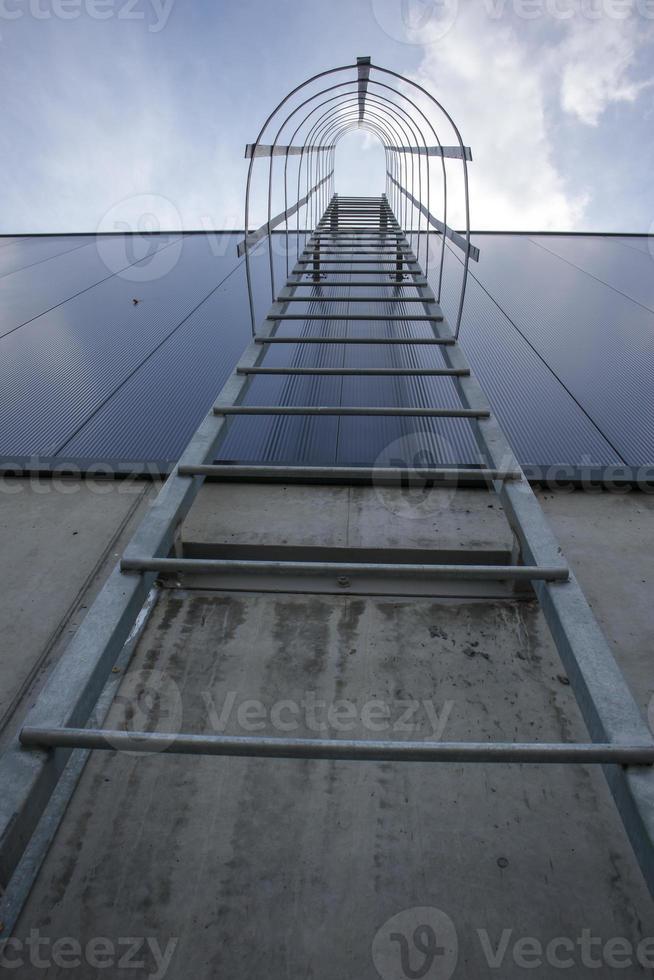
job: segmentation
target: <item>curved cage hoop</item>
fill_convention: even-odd
[[[381,141],[385,156],[386,178],[385,197],[394,215],[407,234],[415,236],[417,256],[423,252],[426,274],[429,270],[430,244],[435,233],[440,239],[436,299],[441,300],[446,239],[463,252],[461,280],[456,308],[455,335],[460,331],[470,259],[477,261],[480,253],[470,240],[470,214],[468,164],[473,158],[451,116],[437,99],[417,82],[389,69],[373,64],[369,57],[359,57],[355,64],[336,67],[312,76],[289,92],[267,117],[254,142],[247,145],[245,155],[249,162],[245,195],[244,238],[238,245],[238,255],[244,255],[252,331],[256,332],[256,316],[252,284],[251,252],[267,238],[271,298],[275,301],[276,291],[272,233],[276,228],[284,232],[286,276],[290,275],[288,257],[294,235],[297,258],[310,230],[316,227],[330,204],[338,202],[335,168],[336,147],[349,132],[359,129]],[[255,230],[250,227],[253,204],[253,179],[258,158],[267,163],[267,177],[261,216],[266,218]],[[450,167],[460,168],[461,210],[465,219],[462,233],[448,225],[452,180],[448,179]],[[438,160],[437,173],[431,172],[430,159]],[[274,202],[279,202],[281,210],[273,216]]]

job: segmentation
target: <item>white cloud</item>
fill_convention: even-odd
[[[493,22],[479,13],[479,7],[461,9],[455,28],[435,45],[428,47],[415,79],[443,102],[461,128],[464,142],[472,146],[474,161],[470,167],[473,228],[545,229],[573,227],[579,223],[585,202],[583,197],[567,192],[562,175],[557,169],[546,119],[546,88],[543,73],[534,63],[531,51],[509,24]],[[462,225],[463,215],[460,207],[451,213],[448,223]]]
[[[610,102],[633,101],[648,82],[635,82],[630,76],[638,51],[649,33],[635,19],[590,21],[579,14],[568,20],[544,21],[535,26],[514,16],[507,5],[502,16],[489,16],[487,4],[461,4],[455,24],[447,34],[425,48],[420,68],[412,77],[440,99],[461,128],[464,141],[472,146],[474,159],[470,169],[473,227],[519,229],[580,229],[590,196],[580,176],[565,174],[558,149],[558,129],[566,112],[581,124],[595,125]],[[452,212],[447,223],[460,226],[464,218],[461,206]]]
[[[640,47],[652,37],[652,30],[646,28],[644,21],[633,14],[629,19],[618,21],[605,18],[592,22],[578,18],[573,21],[569,31],[558,52],[562,66],[561,83],[561,101],[564,109],[588,125],[596,126],[602,113],[611,103],[634,102],[642,90],[653,85],[652,80],[636,81],[630,75]]]

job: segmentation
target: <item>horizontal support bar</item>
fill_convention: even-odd
[[[289,156],[300,155],[314,151],[327,151],[331,147],[320,145],[297,146],[291,145],[277,145],[251,144],[246,144],[245,153],[245,160],[254,157]]]
[[[370,248],[352,244],[340,246],[332,244],[326,246],[316,243],[304,249],[302,255],[313,261],[315,256],[340,255],[349,254],[366,256],[371,255],[381,255],[388,256],[391,260],[399,254],[405,255],[414,253],[409,246],[400,245],[383,248]]]
[[[131,732],[103,729],[71,728],[25,728],[20,731],[20,742],[26,748],[51,748],[58,747],[133,752],[292,759],[296,758],[350,761],[374,761],[468,763],[598,764],[650,766],[654,763],[654,744],[628,745],[609,743],[520,743],[462,742],[271,738],[262,736],[236,736],[147,732]]]
[[[332,177],[334,171],[333,170],[315,185],[311,189],[305,196],[289,208],[276,216],[255,231],[247,233],[245,237],[237,246],[237,256],[241,256],[261,239],[265,237],[276,227],[286,219],[294,214],[307,203],[313,194],[318,191],[320,187]]]
[[[358,244],[391,244],[392,241],[401,241],[405,239],[404,235],[400,233],[381,233],[375,236],[355,237],[345,233],[340,234],[336,233],[327,234],[323,233],[314,236],[308,240],[307,244],[313,243],[314,241],[325,242],[329,244],[339,244],[343,243]]]
[[[377,224],[357,225],[340,224],[339,226],[345,231],[359,233],[379,233],[383,235],[384,227]],[[327,230],[318,226],[317,231],[319,233]],[[398,235],[397,240],[403,239],[407,236],[402,235]]]
[[[466,146],[462,148],[459,146],[429,146],[425,147],[413,146],[395,146],[391,145],[386,148],[392,151],[415,154],[432,157],[444,157],[472,161],[472,153],[470,147]]]
[[[378,275],[393,279],[394,282],[397,273],[393,269],[385,268],[365,268],[345,269],[323,268],[321,262],[321,268],[319,271],[322,276],[327,275],[347,276],[362,275]],[[420,271],[406,268],[406,263],[402,263],[405,267],[402,274],[407,277],[421,275]],[[311,269],[304,269],[291,272],[291,274],[304,275],[308,276],[314,274]],[[351,283],[347,280],[339,282],[340,285],[347,285]],[[358,285],[355,281],[351,285]],[[409,284],[413,281],[409,279]]]
[[[376,280],[342,281],[333,281],[322,283],[323,286],[330,287],[355,287],[382,286],[395,289],[413,286],[423,286],[428,284],[427,279],[408,279],[403,282]],[[300,280],[288,280],[286,284],[289,287],[309,286],[314,287],[318,284],[310,281]],[[392,277],[392,273],[382,272],[387,278]],[[303,272],[302,275],[310,276],[311,272]],[[399,299],[407,298],[400,296]],[[427,302],[432,302],[428,298]]]
[[[308,343],[313,344],[345,344],[398,345],[406,346],[411,345],[434,345],[451,346],[456,342],[453,338],[441,338],[431,337],[421,338],[409,337],[405,338],[387,337],[362,338],[356,337],[308,337],[304,336],[294,337],[276,335],[269,337],[255,337],[253,342],[261,344],[273,344],[277,343],[286,344]]]
[[[405,297],[381,296],[359,296],[355,297],[349,296],[299,296],[295,295],[290,297],[278,297],[276,302],[283,303],[297,302],[308,303],[339,302],[366,302],[399,303],[404,302],[421,303],[426,304],[433,301],[419,296]],[[277,319],[273,315],[272,319]]]
[[[376,260],[372,260],[368,258],[354,259],[326,259],[320,258],[320,265],[354,265],[370,263],[372,265],[395,265],[396,263],[404,266],[411,265],[417,265],[417,260],[404,257],[396,259],[392,253],[388,259]],[[315,260],[310,257],[297,259],[297,264],[302,265],[312,264]],[[392,270],[382,270],[387,272]]]
[[[349,237],[353,236],[362,237],[395,237],[402,238],[406,237],[401,228],[389,226],[377,229],[365,229],[358,233],[346,228],[340,230],[332,223],[328,223],[322,228],[318,226],[311,234],[314,237]]]
[[[392,267],[391,271],[395,271],[399,261],[404,266],[417,261],[411,249],[369,249],[349,246],[341,249],[312,247],[303,252],[297,260],[299,264],[318,264],[322,265],[345,264],[361,264],[368,259],[373,264],[379,263],[383,264],[390,263]],[[333,261],[335,259],[342,260],[337,263]]]
[[[339,220],[335,225],[346,231],[359,231],[363,232],[372,231],[377,231],[381,232],[387,228],[393,230],[401,230],[399,225],[394,222],[387,222],[369,221],[363,222],[358,220],[348,219],[344,221]],[[316,231],[324,231],[333,226],[333,222],[325,221],[319,223],[316,227]]]
[[[475,246],[468,243],[465,237],[452,229],[437,218],[419,201],[411,194],[387,171],[387,174],[392,183],[396,185],[409,201],[426,217],[428,222],[435,228],[442,233],[461,249],[464,253],[468,253],[471,259],[475,261],[479,261],[479,249]]]
[[[403,486],[420,481],[437,483],[445,485],[488,485],[490,481],[519,480],[522,476],[521,471],[483,468],[426,467],[398,468],[394,467],[284,466],[216,464],[178,466],[178,473],[183,476],[201,476],[219,478],[249,479],[254,478],[284,480],[349,480],[396,486]]]
[[[213,410],[215,415],[285,415],[289,416],[302,415],[333,416],[380,416],[452,418],[481,419],[490,417],[490,412],[484,409],[450,408],[394,407],[318,406],[256,406],[235,405],[231,406],[216,406]]]
[[[422,314],[377,314],[357,313],[331,314],[309,313],[284,313],[280,314],[269,314],[265,320],[316,321],[327,321],[331,322],[348,321],[376,321],[409,322],[417,321],[440,322],[444,319],[442,315]]]
[[[363,203],[357,204],[346,204],[341,203],[328,206],[321,221],[325,221],[325,217],[348,215],[366,215],[370,214],[379,215],[384,215],[390,217],[394,217],[393,213],[389,206],[383,203],[367,205]]]
[[[566,582],[570,576],[567,566],[478,565],[349,562],[271,561],[261,560],[124,557],[119,564],[122,572],[156,572],[162,574],[213,574],[222,572],[237,573],[296,574],[326,574],[330,575],[375,574],[398,576],[402,575],[433,579],[455,579],[461,581],[493,581],[504,580]]]
[[[466,369],[436,368],[326,368],[304,367],[254,367],[237,369],[237,373],[255,375],[299,375],[356,376],[433,376],[458,377],[467,376],[471,373]]]
[[[378,249],[395,251],[399,250],[412,251],[411,247],[406,241],[403,235],[394,236],[382,234],[376,237],[357,238],[349,236],[345,238],[336,238],[332,236],[320,236],[307,239],[304,245],[304,252],[312,252],[317,246],[321,248],[353,249],[358,248],[373,252]]]

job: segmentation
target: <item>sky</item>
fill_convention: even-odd
[[[471,169],[471,224],[474,229],[654,232],[654,0],[229,0],[0,0],[0,156],[3,174],[0,231],[5,234],[110,230],[168,229],[243,228],[244,145],[254,140],[267,113],[290,89],[313,73],[366,56],[422,84],[450,111],[474,155]],[[337,154],[338,192],[378,194],[384,189],[384,158],[378,141],[357,131],[345,138]]]

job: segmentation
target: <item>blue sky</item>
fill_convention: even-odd
[[[246,165],[242,153],[271,107],[292,87],[312,73],[369,54],[379,64],[406,74],[428,87],[452,113],[472,151],[472,227],[483,229],[651,231],[654,217],[654,0],[277,0],[0,0],[0,88],[4,113],[0,141],[3,170],[2,233],[89,231],[109,227],[136,227],[143,210],[153,211],[161,228],[242,227],[242,202]],[[338,191],[382,192],[382,150],[356,132],[340,154]]]

